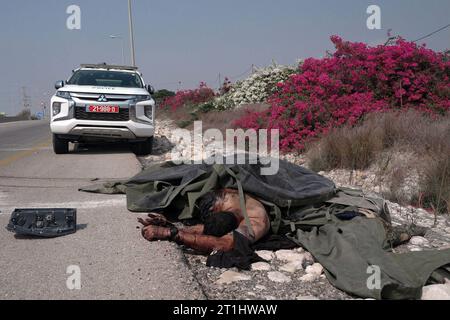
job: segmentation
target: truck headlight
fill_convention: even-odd
[[[56,96],[61,98],[68,99],[68,100],[71,99],[71,95],[70,92],[66,91],[57,91],[56,94]]]
[[[58,115],[61,111],[61,105],[63,105],[59,102],[54,102],[52,105],[52,115],[54,116]]]
[[[139,102],[151,100],[151,96],[149,95],[138,95],[134,97],[134,99],[136,103]]]
[[[144,113],[146,117],[153,121],[153,106],[151,105],[146,105],[144,108]]]

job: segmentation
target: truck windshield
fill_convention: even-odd
[[[114,71],[90,70],[80,70],[76,71],[67,83],[70,85],[91,86],[119,87],[138,88],[142,88],[143,86],[142,82],[139,75],[135,73],[124,72]]]

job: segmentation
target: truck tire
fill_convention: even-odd
[[[143,156],[148,155],[152,153],[153,146],[153,142],[154,138],[152,137],[145,140],[145,141],[134,143],[132,145],[132,149],[135,154],[139,156]]]
[[[61,139],[57,136],[58,135],[53,134],[53,149],[55,154],[65,154],[69,152],[69,143],[67,140]]]

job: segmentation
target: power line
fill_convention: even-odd
[[[422,37],[418,39],[413,41],[413,42],[417,42],[427,38],[435,34],[448,28],[449,26],[450,28],[450,24],[447,24],[447,25],[440,28]]]
[[[226,77],[221,73],[219,73],[213,81],[202,81],[207,84],[214,85],[215,83],[219,83],[219,89],[222,85],[222,79],[226,78],[230,80],[234,80],[239,78],[250,73],[254,73],[255,71],[258,67],[257,66],[253,64],[246,70],[242,73],[238,75],[231,77]],[[158,87],[163,87],[169,85],[176,85],[174,84],[180,85],[180,82],[184,84],[194,84],[195,80],[190,80],[192,81],[178,81],[170,82],[158,83],[154,85]]]
[[[254,70],[254,65],[251,66],[251,67],[244,72],[236,76],[231,77],[228,79],[233,80],[234,80],[239,78],[249,73],[249,72]]]

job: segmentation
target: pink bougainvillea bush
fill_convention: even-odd
[[[319,59],[312,58],[305,60],[298,73],[291,76],[287,81],[278,84],[277,92],[268,99],[271,107],[267,112],[250,113],[235,122],[235,126],[246,128],[267,128],[280,130],[280,142],[282,151],[303,150],[305,142],[327,132],[332,128],[344,125],[354,125],[368,113],[395,110],[415,109],[429,115],[436,116],[446,114],[450,109],[450,63],[448,55],[399,39],[394,45],[371,47],[363,43],[347,42],[336,36],[330,37],[336,48],[335,53],[325,58]]]
[[[195,105],[203,103],[211,100],[215,97],[215,93],[213,89],[209,88],[204,82],[200,82],[199,88],[192,90],[182,90],[177,92],[175,96],[166,98],[165,100],[161,102],[160,107],[163,108],[168,108],[173,111],[185,106],[191,105]]]

